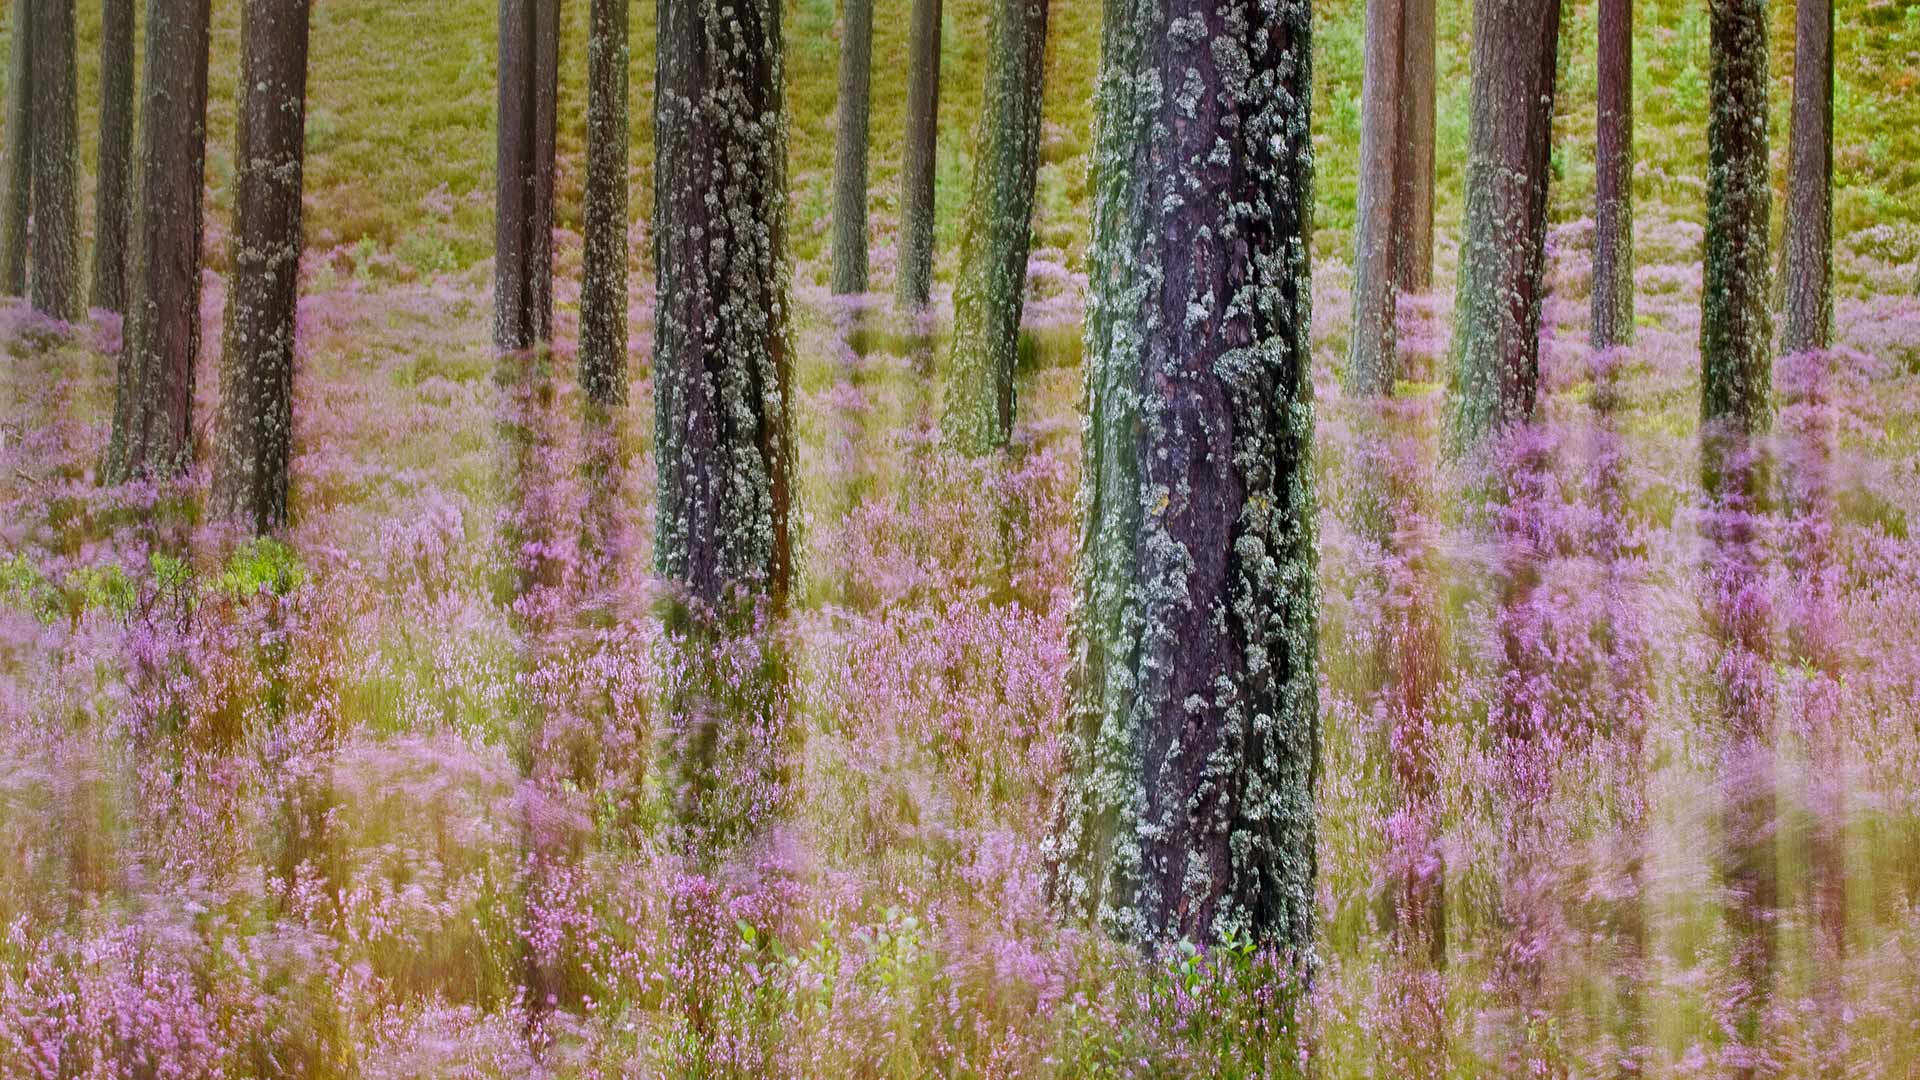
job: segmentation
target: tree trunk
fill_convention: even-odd
[[[31,13],[34,0],[14,0],[6,113],[5,204],[0,209],[0,295],[21,296],[25,295],[29,224],[31,213],[31,182],[33,114],[31,68]]]
[[[930,300],[934,254],[935,199],[942,8],[941,0],[914,0],[911,19],[905,137],[903,150],[901,214],[896,287],[898,304],[907,309],[922,309]]]
[[[1395,284],[1400,292],[1423,293],[1432,288],[1436,126],[1436,0],[1402,0],[1399,51],[1399,101],[1398,138],[1394,171],[1397,190],[1393,206],[1394,263]]]
[[[844,24],[840,58],[836,136],[832,254],[832,293],[842,295],[868,291],[867,216],[870,82],[873,12],[873,0],[843,0]]]
[[[249,0],[243,10],[240,102],[238,111],[233,245],[223,350],[218,459],[213,491],[215,511],[248,520],[257,532],[266,533],[286,522],[291,445],[296,316],[302,239],[301,205],[310,0]]]
[[[1631,343],[1634,337],[1634,276],[1632,194],[1633,148],[1633,98],[1632,0],[1601,0],[1598,11],[1596,193],[1591,305],[1591,345],[1597,350]]]
[[[143,476],[166,477],[182,472],[192,462],[191,428],[195,373],[200,334],[200,282],[210,10],[210,0],[149,0],[135,220],[129,270],[129,306],[117,379],[114,427],[104,477],[112,484]]]
[[[976,143],[973,184],[962,246],[960,276],[956,287],[954,343],[942,424],[945,439],[963,453],[977,455],[1005,446],[1011,438],[1015,405],[1014,384],[1038,164],[1045,49],[1049,0],[996,0],[992,13],[988,72]]]
[[[780,0],[738,0],[728,15],[703,0],[657,0],[655,252],[659,278],[655,376],[659,507],[656,561],[661,574],[686,585],[694,599],[717,608],[741,588],[765,591],[777,607],[784,604],[792,575],[792,485],[791,380],[785,226],[786,129]]]
[[[1721,430],[1748,436],[1764,430],[1770,421],[1771,329],[1768,302],[1770,188],[1767,128],[1768,115],[1767,0],[1712,0],[1710,18],[1711,72],[1704,280],[1701,334],[1703,423]],[[1717,468],[1709,455],[1708,473]]]
[[[77,83],[73,0],[35,0],[31,8],[32,130],[32,213],[29,288],[33,309],[56,319],[72,320],[82,315],[83,293],[82,265],[79,245]]]
[[[1314,789],[1318,765],[1316,507],[1312,468],[1309,241],[1312,193],[1310,12],[1307,5],[1231,0],[1110,0],[1101,63],[1087,343],[1087,411],[1077,603],[1072,770],[1050,850],[1060,902],[1136,942],[1257,940],[1311,963],[1315,904]]]
[[[495,343],[503,351],[518,351],[552,340],[552,241],[558,57],[558,0],[500,0],[499,21],[495,307]]]
[[[1832,302],[1831,282],[1832,146],[1834,75],[1833,9],[1831,0],[1800,0],[1796,7],[1796,39],[1784,245],[1785,303],[1783,313],[1782,347],[1787,354],[1825,348],[1831,344]]]
[[[622,404],[627,398],[628,184],[629,121],[628,102],[628,0],[591,0],[588,48],[588,140],[584,203],[585,228],[581,293],[580,379],[588,400],[601,405]]]
[[[553,233],[556,217],[558,96],[560,0],[533,0],[535,40],[533,78],[534,142],[533,194],[531,232],[531,318],[535,342],[551,344],[553,337]]]
[[[92,289],[92,306],[123,314],[127,298],[127,231],[131,220],[132,150],[134,131],[134,56],[135,34],[134,0],[104,0],[102,16],[100,87],[101,104],[96,191]]]
[[[1398,373],[1396,349],[1397,267],[1396,249],[1403,238],[1395,231],[1399,207],[1396,171],[1405,139],[1398,129],[1405,102],[1399,82],[1402,71],[1402,0],[1367,0],[1362,125],[1359,153],[1358,204],[1354,265],[1352,330],[1345,382],[1348,393],[1358,396],[1391,396]]]
[[[1501,428],[1532,418],[1538,383],[1538,332],[1543,292],[1542,278],[1560,0],[1476,0],[1473,21],[1473,76],[1465,210],[1456,314],[1457,364],[1453,440],[1456,451],[1474,451]]]

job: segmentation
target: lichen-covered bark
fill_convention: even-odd
[[[199,336],[202,195],[204,187],[210,0],[148,0],[136,205],[129,265],[129,303],[117,376],[114,427],[103,477],[111,484],[142,476],[166,477],[183,471],[192,461],[191,419]]]
[[[795,517],[792,495],[791,366],[785,233],[787,123],[784,114],[780,0],[659,0],[656,90],[655,255],[659,278],[655,373],[658,486],[657,569],[686,586],[694,599],[718,608],[740,588],[765,592],[776,606],[783,605],[792,579]]]
[[[32,214],[29,277],[30,302],[36,311],[66,321],[82,314],[84,283],[79,241],[79,170],[74,0],[35,0],[31,8],[32,160]]]
[[[963,453],[976,456],[1006,445],[1011,437],[1015,407],[1015,375],[1038,164],[1045,49],[1049,0],[994,0],[989,47],[989,65],[975,147],[973,184],[962,241],[961,264],[955,295],[954,342],[943,409],[943,435],[947,443]]]
[[[552,339],[552,237],[558,58],[558,0],[500,0],[496,197],[495,344],[502,351],[519,351]]]
[[[901,208],[895,293],[900,306],[911,310],[924,307],[930,300],[934,256],[935,172],[936,168],[942,8],[941,0],[912,0],[905,134],[903,143]]]
[[[1601,0],[1598,12],[1596,161],[1596,195],[1591,306],[1591,343],[1596,350],[1631,343],[1634,336],[1634,272],[1632,208],[1633,132],[1632,74],[1632,0]]]
[[[1707,211],[1701,333],[1702,379],[1702,419],[1710,427],[1749,435],[1766,429],[1771,419],[1771,324],[1768,306],[1770,183],[1768,173],[1767,0],[1710,0],[1710,113],[1708,125]]]
[[[1456,451],[1477,451],[1495,431],[1532,416],[1538,384],[1538,331],[1543,293],[1542,278],[1560,0],[1476,0],[1473,18],[1471,111],[1465,205],[1456,311],[1455,411],[1452,438]]]
[[[1393,202],[1394,280],[1400,292],[1422,293],[1432,288],[1436,127],[1436,0],[1402,0],[1398,82],[1399,110],[1394,170],[1397,191]]]
[[[873,0],[843,0],[843,20],[837,104],[831,287],[834,294],[860,294],[868,289],[867,221],[868,163]]]
[[[134,131],[134,53],[135,35],[134,0],[104,0],[102,11],[100,78],[101,102],[95,206],[95,220],[91,306],[124,313],[127,295],[127,233],[131,218],[132,150]]]
[[[215,511],[249,521],[262,534],[285,523],[292,438],[296,314],[302,238],[301,203],[310,0],[248,0],[242,11],[242,50],[234,191],[235,215],[222,362],[217,461],[212,494]]]
[[[580,335],[580,381],[589,400],[602,405],[622,404],[627,398],[628,180],[629,122],[628,97],[629,82],[628,7],[626,0],[591,0],[588,45],[588,117]]]
[[[31,75],[30,23],[33,0],[16,0],[12,7],[11,44],[7,91],[5,182],[4,204],[0,206],[0,295],[17,296],[25,295],[29,221],[31,213],[32,82]]]
[[[1833,96],[1834,90],[1832,0],[1799,0],[1796,6],[1796,38],[1787,191],[1783,240],[1784,297],[1782,347],[1788,354],[1829,347],[1831,343],[1832,308],[1831,261]]]
[[[1355,240],[1352,331],[1344,382],[1349,393],[1359,396],[1390,396],[1398,374],[1395,323],[1397,304],[1396,249],[1401,238],[1395,232],[1399,188],[1396,173],[1403,136],[1398,132],[1403,106],[1401,86],[1403,13],[1401,0],[1368,0],[1366,11],[1365,62],[1358,174],[1358,208]]]
[[[1315,497],[1312,480],[1309,234],[1312,196],[1310,6],[1302,0],[1108,0],[1099,83],[1078,570],[1070,776],[1050,850],[1060,901],[1133,941],[1252,939],[1289,950],[1310,966],[1314,927],[1314,790],[1317,768]]]

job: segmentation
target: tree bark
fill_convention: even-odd
[[[100,80],[101,103],[96,190],[92,288],[92,306],[124,314],[127,297],[128,230],[131,218],[132,152],[134,129],[134,57],[135,35],[134,0],[103,0]]]
[[[935,196],[942,9],[941,0],[914,0],[911,19],[905,137],[903,150],[901,215],[896,288],[898,305],[908,309],[923,309],[930,300],[934,255]]]
[[[535,22],[535,42],[533,71],[534,143],[533,194],[531,232],[531,317],[535,341],[550,344],[553,339],[553,275],[554,255],[553,238],[557,200],[557,151],[560,0],[532,0]]]
[[[1457,363],[1453,442],[1456,451],[1475,451],[1500,429],[1532,418],[1538,383],[1538,331],[1543,293],[1542,278],[1560,0],[1476,0],[1474,11],[1470,143],[1456,315]]]
[[[249,521],[256,532],[266,533],[286,522],[293,419],[292,402],[299,275],[302,246],[302,189],[310,0],[249,0],[243,9],[240,99],[237,121],[234,236],[223,350],[218,459],[213,489],[215,511]]]
[[[1634,336],[1634,275],[1632,193],[1633,149],[1633,98],[1632,0],[1601,0],[1598,10],[1596,196],[1591,305],[1591,344],[1596,350],[1632,343]]]
[[[33,0],[16,0],[13,7],[7,99],[5,179],[5,204],[0,209],[0,295],[23,296],[26,291],[29,224],[31,215],[31,191],[33,96],[31,73],[31,28]]]
[[[1069,779],[1050,850],[1058,900],[1138,942],[1252,940],[1279,947],[1309,966],[1314,935],[1314,790],[1318,768],[1316,508],[1312,468],[1309,242],[1312,195],[1310,7],[1241,0],[1109,0],[1101,62],[1087,342],[1087,389]]]
[[[868,287],[867,219],[868,166],[873,0],[843,0],[843,33],[840,59],[836,132],[832,257],[832,292],[837,295],[864,293]]]
[[[1405,102],[1400,81],[1404,53],[1402,47],[1403,17],[1402,0],[1368,0],[1366,12],[1365,55],[1354,268],[1352,329],[1345,383],[1348,393],[1358,396],[1390,396],[1398,375],[1396,331],[1398,248],[1406,239],[1395,231],[1400,203],[1396,171],[1406,137],[1398,130]]]
[[[200,280],[208,70],[210,0],[148,0],[138,185],[129,274],[129,306],[117,379],[114,429],[103,477],[112,484],[140,477],[164,478],[184,471],[192,459],[191,422],[200,327]]]
[[[1394,170],[1397,191],[1393,203],[1394,282],[1400,292],[1423,293],[1432,288],[1436,144],[1436,0],[1402,0],[1399,48],[1399,113]]]
[[[1771,409],[1771,326],[1768,305],[1770,185],[1768,171],[1767,0],[1712,0],[1710,7],[1710,114],[1708,128],[1707,213],[1701,335],[1702,375],[1702,420],[1708,427],[1743,435],[1757,434],[1769,425]],[[1709,456],[1709,473],[1716,467]]]
[[[83,290],[78,201],[79,175],[74,0],[35,0],[31,8],[32,130],[32,215],[29,278],[30,301],[36,312],[70,321],[82,314]]]
[[[980,455],[1005,446],[1011,437],[1015,407],[1015,375],[1038,164],[1045,49],[1049,0],[996,0],[992,16],[987,80],[975,148],[973,186],[962,244],[960,276],[956,287],[954,344],[943,416],[943,433],[948,443],[965,454]]]
[[[655,375],[659,513],[655,560],[662,575],[685,584],[694,599],[718,608],[743,589],[765,592],[777,608],[784,605],[793,573],[793,459],[785,195],[787,128],[784,113],[780,0],[739,0],[726,15],[704,0],[659,0],[656,93],[655,251],[659,277]]]
[[[1783,261],[1785,296],[1781,347],[1789,354],[1831,346],[1832,292],[1831,281],[1832,151],[1834,75],[1833,9],[1831,0],[1800,0],[1796,7],[1796,40]]]
[[[622,404],[627,399],[628,181],[629,123],[628,98],[629,81],[628,0],[591,0],[588,48],[588,140],[584,203],[585,226],[581,304],[580,379],[588,400],[601,405]]]
[[[552,341],[552,242],[558,58],[558,0],[500,0],[499,24],[495,301],[495,343],[501,351],[517,351]]]

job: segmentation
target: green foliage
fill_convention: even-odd
[[[235,550],[224,569],[210,584],[210,590],[240,601],[263,593],[284,597],[299,587],[307,578],[307,572],[290,546],[281,541],[268,537],[252,539]]]

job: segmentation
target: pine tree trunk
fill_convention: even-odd
[[[1399,101],[1398,138],[1394,168],[1397,193],[1394,199],[1393,218],[1395,284],[1400,292],[1423,293],[1432,288],[1436,145],[1436,0],[1402,0],[1399,51]]]
[[[31,15],[34,0],[14,0],[7,93],[5,177],[5,204],[0,209],[0,295],[23,296],[26,291],[28,238],[31,209],[32,122],[33,118],[31,67]]]
[[[1768,305],[1770,190],[1767,129],[1768,115],[1767,0],[1712,0],[1710,19],[1711,68],[1704,282],[1701,333],[1703,422],[1712,427],[1748,436],[1765,429],[1771,420],[1771,326]],[[1716,468],[1709,456],[1708,472]]]
[[[533,72],[534,142],[533,194],[531,232],[531,318],[535,342],[551,344],[553,337],[553,271],[554,259],[553,232],[556,219],[558,96],[560,0],[533,0],[535,40]]]
[[[1399,130],[1405,100],[1399,81],[1402,71],[1403,0],[1367,0],[1364,75],[1358,185],[1358,211],[1355,243],[1352,328],[1345,382],[1348,393],[1358,396],[1391,396],[1398,373],[1396,346],[1396,251],[1403,238],[1395,232],[1399,192],[1396,171],[1405,137]]]
[[[584,202],[585,227],[581,294],[580,379],[589,401],[604,405],[624,404],[627,396],[628,186],[629,118],[628,107],[628,0],[591,0],[588,48],[588,139]]]
[[[79,241],[79,171],[74,0],[35,0],[32,6],[31,77],[34,116],[32,134],[32,232],[29,274],[30,301],[35,310],[52,317],[70,321],[83,314],[83,272]]]
[[[914,0],[911,18],[905,136],[903,150],[901,215],[896,288],[898,305],[911,310],[925,307],[930,300],[934,255],[935,196],[942,9],[941,0]]]
[[[1279,946],[1309,965],[1314,937],[1314,789],[1318,765],[1316,509],[1312,469],[1309,240],[1312,194],[1310,13],[1307,5],[1241,0],[1111,0],[1107,12],[1099,88],[1087,349],[1087,414],[1076,591],[1074,720],[1068,743],[1072,770],[1050,848],[1058,900],[1136,942],[1248,940]],[[1182,73],[1161,90],[1160,72]]]
[[[495,347],[508,353],[531,348],[537,339],[533,310],[533,248],[535,128],[533,93],[534,10],[537,0],[499,0],[496,206],[495,305]]]
[[[1832,151],[1834,72],[1833,10],[1831,0],[1800,0],[1796,7],[1796,41],[1784,245],[1785,303],[1783,313],[1782,347],[1788,354],[1827,348],[1831,343],[1832,307],[1831,275]]]
[[[656,560],[660,573],[686,585],[694,599],[719,608],[740,588],[766,592],[777,607],[784,604],[793,573],[791,379],[785,232],[786,120],[784,114],[780,0],[739,0],[727,15],[703,0],[658,0],[658,62],[656,74],[655,256],[659,276],[655,374],[659,509]]]
[[[296,314],[302,241],[301,205],[310,0],[248,0],[243,10],[240,100],[238,109],[233,247],[223,349],[218,458],[213,490],[215,511],[249,521],[257,532],[265,533],[285,523],[292,438]]]
[[[95,208],[95,223],[91,304],[97,308],[124,313],[127,297],[127,232],[131,219],[132,151],[134,131],[134,57],[135,35],[134,0],[104,0],[102,16],[100,86],[101,104]]]
[[[1543,294],[1543,263],[1560,0],[1476,0],[1474,11],[1470,140],[1456,317],[1456,409],[1452,435],[1455,451],[1473,451],[1503,427],[1532,418],[1538,383],[1538,332]]]
[[[943,415],[943,433],[948,443],[965,454],[979,455],[1007,445],[1011,437],[1015,407],[1015,375],[1038,164],[1048,0],[994,0],[989,49],[989,67],[975,149],[973,185],[962,244],[960,276],[956,286],[954,343]]]
[[[114,427],[104,477],[112,484],[143,476],[162,478],[183,472],[192,458],[191,426],[196,362],[200,335],[200,283],[210,9],[210,0],[148,0],[135,218],[129,266],[129,304],[117,379]]]
[[[867,215],[871,53],[872,46],[873,0],[843,0],[844,24],[840,59],[836,132],[832,256],[832,292],[838,296],[868,291]]]
[[[1634,275],[1632,194],[1633,148],[1633,99],[1632,0],[1601,0],[1598,11],[1596,193],[1591,306],[1591,343],[1596,350],[1631,343],[1634,337]]]

